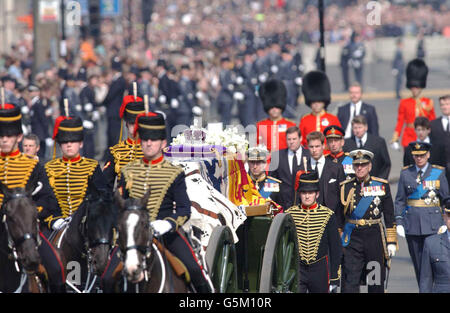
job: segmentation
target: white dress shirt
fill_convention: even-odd
[[[450,116],[447,116],[443,115],[442,118],[442,123],[444,131],[447,131],[448,123],[449,125]]]
[[[363,147],[365,144],[367,140],[367,131],[361,138],[355,137],[356,145],[358,149]],[[358,146],[358,140],[361,140],[361,146]]]
[[[318,160],[311,158],[311,164],[312,168],[318,172],[319,178],[320,178],[322,173],[325,161],[325,156],[322,155]]]
[[[352,135],[352,123],[351,123],[354,117],[360,114],[362,103],[362,101],[360,101],[355,104],[351,102],[350,105],[350,114],[349,123],[348,121],[347,127],[345,131],[345,135],[344,138],[350,138]]]

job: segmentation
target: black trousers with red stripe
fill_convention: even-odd
[[[46,270],[48,275],[49,282],[50,292],[55,292],[60,293],[65,292],[65,274],[63,265],[60,258],[52,244],[48,241],[47,237],[49,232],[44,231],[39,234],[41,238],[41,245],[38,247],[38,251],[41,258],[42,264]]]
[[[328,261],[327,257],[324,257],[315,263],[309,265],[302,262],[300,262],[300,286],[299,293],[305,293],[307,292],[312,293],[329,293],[329,276]]]

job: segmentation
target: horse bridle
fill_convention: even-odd
[[[41,239],[39,235],[39,226],[37,222],[37,235],[30,233],[25,233],[19,238],[15,239],[11,236],[8,225],[7,220],[7,212],[6,207],[7,203],[11,200],[23,198],[28,198],[27,194],[21,193],[15,193],[10,196],[4,198],[4,201],[2,207],[3,214],[2,221],[4,225],[8,239],[8,247],[12,250],[12,254],[15,262],[16,269],[19,273],[19,267],[17,261],[18,261],[17,248],[21,246],[25,241],[30,240],[34,240],[38,248],[41,244]]]

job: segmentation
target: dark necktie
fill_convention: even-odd
[[[295,176],[296,174],[298,169],[298,165],[297,156],[295,152],[294,155],[292,162],[292,173],[295,178]]]
[[[359,138],[357,138],[357,144],[358,148],[361,148],[362,146],[362,140]]]
[[[422,180],[423,171],[421,170],[418,171],[417,181],[419,184]]]
[[[446,132],[449,133],[450,133],[450,117],[447,117],[447,121]]]

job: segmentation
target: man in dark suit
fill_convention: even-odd
[[[108,139],[107,148],[105,152],[105,157],[109,149],[109,147],[113,146],[119,141],[119,137],[121,125],[121,120],[119,116],[119,112],[127,85],[126,81],[122,74],[122,65],[119,57],[114,57],[111,62],[112,80],[107,94],[104,100],[103,99],[103,104],[106,108],[107,117],[108,121],[108,128],[107,135]]]
[[[370,173],[373,176],[385,179],[388,179],[391,167],[391,162],[386,143],[384,138],[373,135],[368,132],[368,124],[366,118],[360,115],[352,119],[352,126],[353,136],[349,139],[345,139],[344,151],[349,152],[358,149],[364,149],[373,153],[374,157],[372,161],[372,169]]]
[[[32,133],[36,135],[39,139],[39,144],[40,148],[37,155],[40,159],[44,160],[46,155],[46,142],[50,136],[49,132],[50,118],[47,114],[47,100],[41,96],[40,88],[34,85],[29,85],[28,89],[31,99],[31,129]],[[49,87],[45,86],[43,87],[47,89]]]
[[[430,136],[430,122],[427,117],[420,116],[415,119],[414,124],[415,130],[417,137],[417,142],[425,142],[431,144],[430,157],[430,163],[435,165],[439,165],[445,167],[446,164],[445,147],[440,144],[435,142],[431,142]],[[407,146],[404,151],[403,163],[404,167],[415,163],[411,151],[412,151],[411,146]]]
[[[403,58],[403,42],[401,38],[399,38],[396,43],[397,47],[392,65],[392,74],[395,78],[395,87],[396,97],[397,99],[401,99],[401,95],[400,93],[403,81],[403,74],[405,70],[405,66]]]
[[[362,88],[359,83],[355,82],[349,88],[350,102],[338,108],[337,116],[340,122],[342,127],[345,131],[345,138],[349,138],[352,137],[352,129],[351,122],[353,118],[358,115],[364,115],[368,123],[368,132],[378,137],[379,133],[379,128],[377,115],[375,107],[362,101]]]
[[[323,154],[325,147],[325,136],[320,132],[315,131],[308,134],[307,137],[308,148],[311,155],[310,166],[311,170],[318,171],[320,191],[317,202],[329,208],[335,212],[340,209],[342,209],[342,205],[340,199],[340,183],[345,180],[345,175],[343,167],[339,164],[327,159]]]
[[[435,143],[444,147],[445,153],[446,164],[445,165],[447,182],[448,180],[450,184],[450,94],[439,97],[439,100],[442,116],[430,122],[431,131],[430,136],[431,142]]]
[[[299,199],[295,199],[295,190],[294,190],[296,175],[299,170],[306,171],[310,157],[309,151],[305,149],[301,146],[301,132],[297,126],[292,126],[287,129],[286,134],[286,139],[288,148],[272,152],[269,170],[269,175],[274,178],[283,181],[280,185],[279,199],[279,203],[285,210],[294,205]]]

